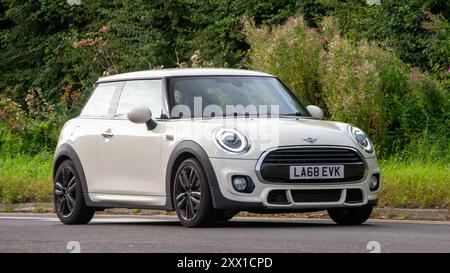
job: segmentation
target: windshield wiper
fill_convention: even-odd
[[[282,116],[305,116],[303,114],[299,112],[294,112],[296,113],[281,114],[279,115]]]
[[[235,113],[231,113],[227,114],[225,113],[224,112],[223,117],[259,117],[259,114],[257,113],[252,113],[252,114],[247,112],[245,113],[241,113],[233,112]]]

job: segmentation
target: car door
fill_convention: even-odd
[[[108,194],[128,196],[132,195],[147,196],[165,196],[165,186],[161,166],[161,142],[164,129],[164,123],[160,122],[154,130],[148,130],[146,124],[135,124],[127,119],[127,113],[136,106],[147,106],[152,112],[155,119],[160,117],[163,105],[162,80],[136,80],[126,82],[121,93],[114,119],[108,120],[101,126],[103,133],[103,139],[99,145],[99,169],[103,177],[102,192]],[[126,198],[120,198],[117,200],[126,200]]]
[[[96,87],[82,110],[80,115],[75,121],[75,125],[71,133],[71,137],[75,140],[71,144],[76,151],[81,162],[86,179],[88,192],[98,192],[102,190],[103,179],[102,175],[99,171],[99,156],[98,151],[99,145],[104,139],[102,136],[102,127],[105,122],[113,118],[119,97],[121,93],[124,83],[122,82],[113,82],[109,83],[99,83]]]

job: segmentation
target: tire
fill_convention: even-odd
[[[89,223],[95,213],[94,208],[88,207],[86,206],[82,189],[81,180],[79,173],[74,164],[71,160],[65,160],[59,165],[54,178],[54,204],[56,213],[61,222],[68,225],[85,224]]]
[[[194,158],[189,158],[181,163],[178,168],[174,179],[173,196],[173,202],[178,217],[181,223],[186,227],[204,227],[216,224],[218,217],[218,212],[214,210],[206,174],[202,166],[198,160]]]
[[[340,225],[359,225],[367,221],[372,213],[373,207],[354,207],[352,208],[338,208],[328,209],[328,213],[331,219],[336,223]]]

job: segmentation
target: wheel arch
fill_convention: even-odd
[[[192,157],[197,159],[202,166],[208,180],[209,189],[211,194],[212,201],[214,209],[236,209],[245,210],[263,208],[262,203],[240,202],[227,199],[222,194],[220,190],[217,178],[210,160],[204,149],[196,142],[189,140],[185,140],[177,144],[173,150],[169,158],[166,170],[166,195],[170,200],[170,205],[174,208],[172,197],[175,174],[178,166],[182,162],[186,159]]]
[[[202,166],[206,174],[208,181],[210,189],[213,184],[217,185],[217,180],[211,164],[208,157],[206,153],[200,145],[193,141],[189,140],[185,140],[177,144],[173,150],[169,158],[168,163],[166,170],[166,196],[172,197],[175,176],[178,166],[185,160],[189,158],[194,158],[198,160]],[[174,208],[173,200],[170,197],[170,205]]]
[[[52,177],[55,178],[56,176],[56,174],[57,170],[62,163],[67,160],[71,160],[72,159],[68,156],[64,154],[63,154],[56,158],[55,159],[53,164]]]
[[[62,144],[62,145],[58,147],[55,153],[53,167],[52,177],[55,179],[56,172],[60,164],[66,160],[70,160],[73,162],[80,177],[82,189],[83,194],[88,192],[88,189],[84,172],[81,162],[76,152],[73,147],[68,144]]]

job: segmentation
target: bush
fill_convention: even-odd
[[[289,86],[293,88],[298,97],[307,103],[314,103],[324,107],[330,118],[354,124],[367,132],[374,141],[380,155],[385,156],[404,147],[411,141],[411,137],[418,134],[424,136],[423,132],[428,132],[427,137],[433,134],[447,140],[448,136],[448,117],[450,110],[448,91],[439,82],[415,69],[412,70],[392,52],[381,48],[365,40],[354,42],[340,35],[337,20],[328,17],[322,22],[320,30],[306,27],[303,18],[299,16],[289,20],[286,24],[270,29],[266,27],[257,28],[249,21],[245,26],[247,40],[252,47],[249,55],[250,67],[278,75]]]
[[[427,29],[431,33],[426,43],[427,47],[423,54],[427,54],[428,61],[427,65],[433,73],[443,84],[448,89],[450,89],[450,22],[441,15],[435,15],[429,12],[425,12],[429,21],[422,23],[423,27]],[[448,4],[449,8],[450,11],[450,4]]]
[[[30,89],[26,98],[26,107],[27,111],[23,111],[21,105],[3,96],[0,96],[0,152],[3,157],[12,157],[22,154],[27,154],[31,155],[38,154],[44,151],[50,151],[54,149],[58,138],[60,129],[65,121],[69,117],[62,113],[57,114],[53,105],[49,104],[42,94],[42,91],[38,88]]]
[[[415,162],[420,162],[424,164],[437,162],[443,164],[448,164],[450,161],[450,142],[449,142],[445,132],[435,132],[431,133],[425,130],[424,132],[410,136],[410,142],[404,146],[396,146],[396,150],[394,150],[392,154],[387,157],[390,161],[394,161],[406,163]]]
[[[325,101],[331,118],[337,120],[341,120],[358,126],[368,133],[378,147],[384,147],[387,140],[386,134],[395,117],[390,110],[402,94],[406,92],[407,79],[405,66],[390,52],[386,52],[364,40],[354,45],[348,40],[336,35],[330,42],[323,66],[321,79]]]
[[[386,138],[386,145],[389,151],[398,152],[402,149],[407,148],[412,144],[427,143],[447,143],[449,135],[449,126],[450,104],[448,91],[433,78],[414,69],[410,71],[407,92],[394,103],[390,109],[394,118],[389,128],[389,132]],[[447,145],[441,145],[442,152],[439,157],[446,157],[450,151]]]
[[[276,75],[292,89],[296,95],[306,103],[324,106],[323,97],[321,91],[318,72],[319,68],[321,55],[323,52],[323,40],[319,33],[314,29],[308,28],[302,16],[291,18],[283,25],[273,27],[271,30],[267,25],[257,29],[252,21],[247,21],[244,28],[247,39],[247,41],[251,46],[249,58],[250,62],[249,66],[254,69],[264,71]]]

